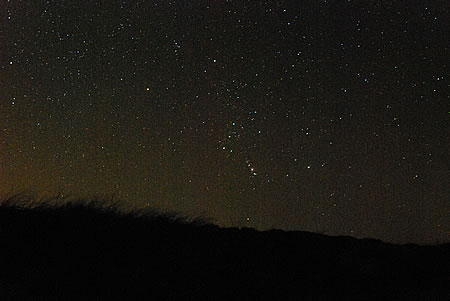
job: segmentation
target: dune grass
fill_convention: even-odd
[[[448,269],[444,263],[448,261],[450,243],[438,246],[394,245],[375,240],[364,240],[347,237],[331,237],[313,233],[275,230],[262,232],[251,229],[221,228],[202,218],[191,218],[147,208],[130,210],[122,207],[119,201],[98,198],[84,199],[55,197],[37,200],[23,195],[17,195],[0,200],[0,295],[2,299],[85,300],[174,299],[245,300],[427,300],[430,296],[436,300],[443,300],[450,292],[448,286]]]

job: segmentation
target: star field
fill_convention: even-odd
[[[246,226],[261,229],[277,228],[376,238],[396,242],[424,242],[448,241],[450,231],[448,169],[450,76],[449,63],[450,6],[444,1],[367,1],[121,1],[11,1],[0,2],[0,193],[70,194],[80,196],[111,195],[133,207],[153,206],[195,216],[204,215],[224,226]]]

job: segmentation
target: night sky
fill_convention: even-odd
[[[450,1],[352,1],[348,0],[268,1],[226,0],[124,1],[38,1],[0,0],[0,193],[4,195],[22,192],[40,195],[71,194],[76,196],[111,195],[131,208],[149,206],[177,211],[185,215],[210,217],[219,225],[268,229],[303,230],[335,235],[376,238],[391,242],[435,243],[449,240],[450,226],[449,174],[450,24]]]

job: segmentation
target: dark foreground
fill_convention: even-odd
[[[121,215],[87,206],[67,206],[59,209],[47,208],[22,209],[4,204],[0,209],[0,300],[7,300],[175,300],[205,299],[210,300],[438,300],[450,300],[450,281],[449,264],[450,244],[424,247],[415,245],[395,246],[372,240],[359,240],[347,237],[329,237],[312,233],[275,231],[259,232],[249,229],[224,229],[202,222],[188,222],[171,217],[148,214],[144,217],[137,214]]]

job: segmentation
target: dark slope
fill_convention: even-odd
[[[392,245],[373,240],[359,240],[348,237],[331,237],[304,232],[286,232],[277,230],[261,232],[250,229],[224,229],[199,221],[189,222],[169,216],[129,214],[122,215],[89,206],[70,205],[59,208],[42,208],[26,209],[3,204],[0,208],[0,299],[84,300],[139,299],[197,299],[220,300],[224,299],[269,300],[450,300],[449,256],[450,244],[436,246]]]

